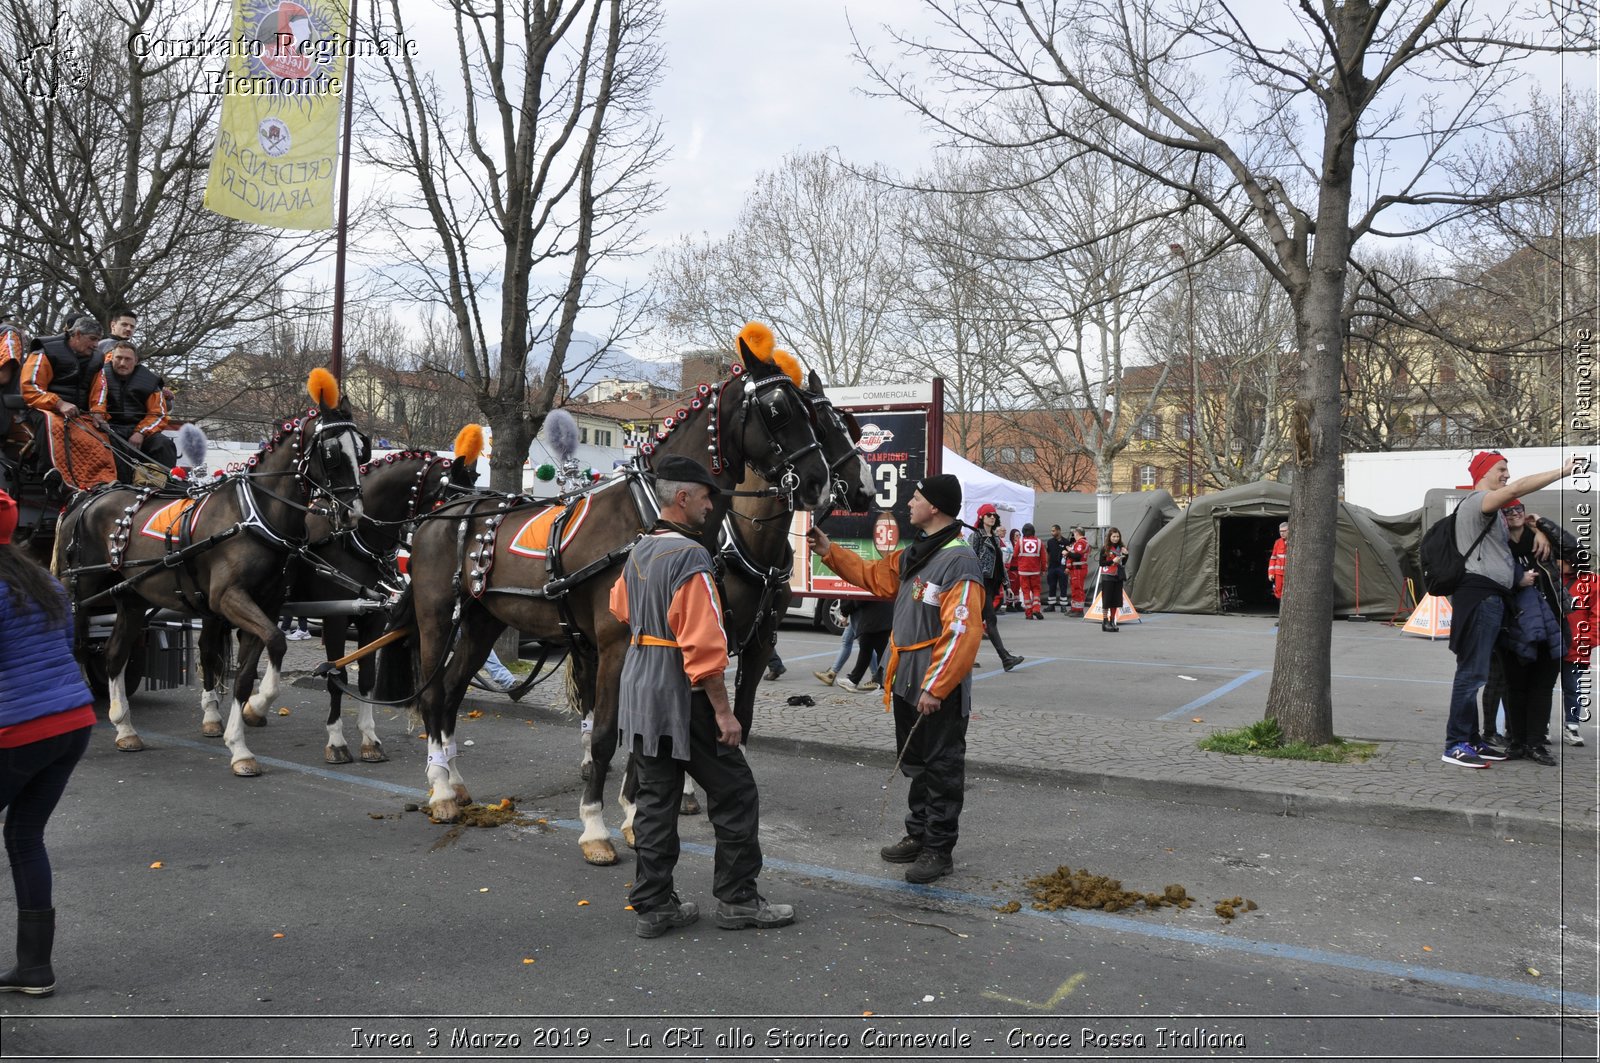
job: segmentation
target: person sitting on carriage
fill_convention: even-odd
[[[116,480],[116,470],[104,430],[104,418],[91,410],[89,392],[100,366],[94,351],[101,336],[101,327],[92,317],[78,317],[65,333],[34,339],[21,376],[21,392],[27,404],[34,412],[46,444],[50,470],[58,474],[63,484],[81,490]]]
[[[129,340],[116,340],[91,387],[91,410],[107,422],[109,430],[167,470],[178,464],[176,447],[164,431],[176,427],[176,422],[171,418],[162,379],[140,363],[137,350]],[[132,462],[119,452],[115,456],[119,481],[131,480]]]
[[[12,321],[9,315],[0,315],[0,396],[20,395],[20,381],[26,349],[26,338],[21,328]],[[17,416],[14,409],[0,407],[0,446],[15,456],[33,438],[26,417]]]

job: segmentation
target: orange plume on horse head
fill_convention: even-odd
[[[307,388],[311,398],[325,409],[332,409],[338,405],[340,398],[339,384],[331,372],[325,368],[317,367],[312,370],[308,377]]]

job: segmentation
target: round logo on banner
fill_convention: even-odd
[[[894,439],[894,433],[875,424],[868,424],[861,427],[861,435],[858,445],[860,450],[866,453],[872,453],[884,444]]]
[[[257,77],[284,80],[296,80],[328,74],[332,70],[333,50],[326,42],[334,41],[327,4],[314,0],[246,0],[244,10],[246,24],[255,27],[253,48],[249,58],[250,74]]]
[[[258,140],[262,149],[267,155],[275,157],[281,156],[288,152],[292,145],[292,138],[288,126],[281,119],[270,117],[261,122],[258,127]]]

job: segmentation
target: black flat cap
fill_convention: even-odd
[[[652,470],[657,479],[677,482],[702,484],[710,488],[713,494],[724,493],[723,489],[714,478],[706,467],[686,457],[678,455],[667,455],[657,462]]]

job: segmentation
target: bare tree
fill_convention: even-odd
[[[655,0],[440,0],[452,22],[455,72],[424,71],[409,51],[382,59],[392,106],[375,108],[364,155],[400,179],[384,220],[400,265],[390,272],[397,288],[450,314],[460,364],[495,435],[490,480],[499,489],[520,490],[523,457],[558,394],[563,376],[577,370],[569,360],[579,319],[610,318],[606,336],[585,357],[598,359],[636,327],[636,292],[604,283],[603,265],[634,252],[641,223],[658,205],[658,190],[650,176],[662,156],[659,129],[647,109],[660,64],[656,38],[660,14]],[[410,37],[400,0],[389,0],[381,10],[386,33]],[[529,387],[529,355],[547,351],[543,374]]]
[[[1553,169],[1527,174],[1517,187],[1489,184],[1484,144],[1509,131],[1504,102],[1530,54],[1592,46],[1593,28],[1580,5],[1524,2],[1505,4],[1309,0],[1277,11],[1283,27],[1244,18],[1223,0],[995,0],[985,3],[927,0],[948,31],[940,40],[896,39],[936,72],[932,79],[888,69],[864,56],[881,86],[963,141],[994,142],[996,103],[1028,108],[1034,117],[1029,144],[1059,144],[1104,156],[1166,186],[1184,203],[1206,211],[1254,256],[1290,297],[1302,361],[1292,427],[1296,468],[1290,515],[1297,528],[1291,564],[1298,573],[1285,597],[1266,712],[1291,740],[1325,743],[1333,736],[1330,656],[1347,276],[1352,251],[1361,239],[1416,234],[1477,209],[1557,188],[1565,175]],[[1127,149],[1124,132],[1177,153],[1182,165],[1158,167]],[[1089,121],[1074,104],[1091,108]]]
[[[889,343],[905,277],[904,199],[881,169],[854,170],[822,152],[789,155],[774,169],[759,175],[741,210],[735,230],[723,237],[685,238],[662,254],[654,269],[660,322],[668,335],[689,346],[722,350],[746,320],[763,320],[831,385],[857,385],[887,372],[896,377],[907,372]]]
[[[5,0],[0,50],[25,61],[0,63],[0,273],[19,319],[38,332],[54,331],[71,314],[88,313],[104,321],[122,303],[139,308],[143,355],[172,377],[197,377],[239,337],[260,326],[273,311],[261,294],[318,256],[324,236],[287,237],[203,210],[203,189],[222,96],[209,91],[207,66],[194,56],[168,56],[148,44],[214,35],[225,25],[223,4],[195,6],[170,0]]]
[[[1197,489],[1221,489],[1265,479],[1288,460],[1288,399],[1293,390],[1294,321],[1286,296],[1252,257],[1234,248],[1198,262],[1190,261],[1187,249],[1225,242],[1223,234],[1196,232],[1186,225],[1185,242],[1174,245],[1185,268],[1154,301],[1141,321],[1141,337],[1146,350],[1164,352],[1177,386],[1170,391],[1190,423],[1175,432],[1163,432],[1151,444],[1175,463],[1193,462]]]

